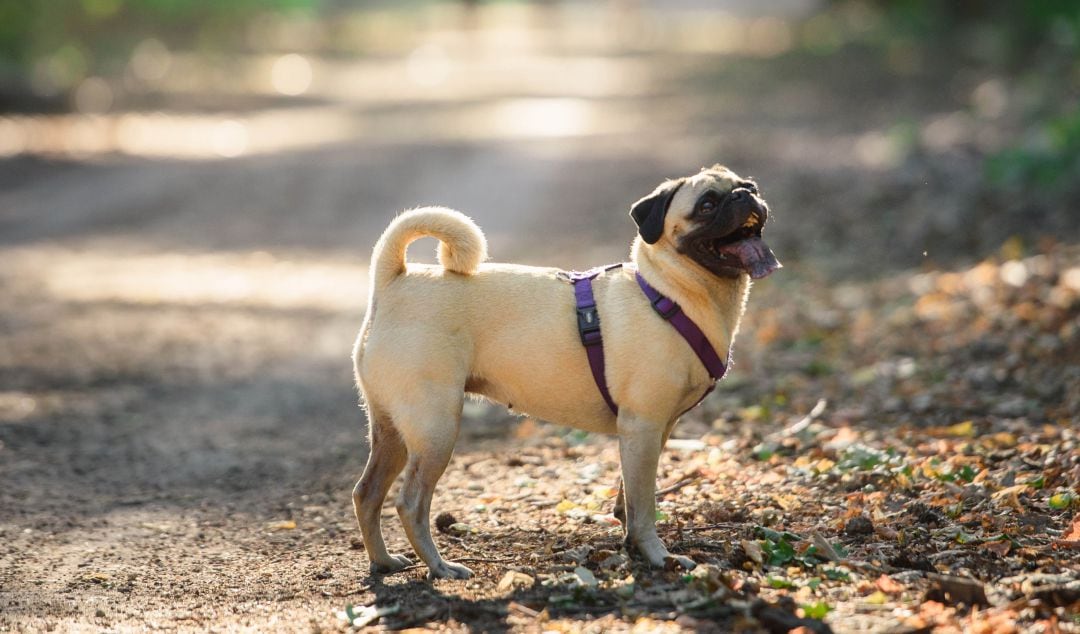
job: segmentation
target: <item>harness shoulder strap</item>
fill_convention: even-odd
[[[606,381],[605,370],[606,369],[600,319],[591,282],[602,273],[624,266],[620,263],[581,272],[564,272],[559,275],[574,285],[578,332],[585,349],[594,380],[605,402],[614,414],[618,415],[618,408],[611,395]],[[640,273],[635,270],[635,277],[641,289],[657,313],[675,328],[687,342],[706,368],[712,380],[711,384],[702,396],[690,409],[697,406],[713,390],[716,382],[726,374],[727,364],[719,356],[703,332],[681,309],[677,303],[661,294],[648,284]]]
[[[637,282],[657,313],[674,327],[687,342],[703,364],[714,382],[723,377],[726,372],[726,364],[719,356],[701,329],[685,314],[677,303],[656,291],[644,278],[640,272],[634,272]]]

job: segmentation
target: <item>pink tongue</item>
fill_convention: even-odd
[[[746,270],[753,279],[761,279],[782,267],[769,248],[760,237],[754,237],[721,247],[720,252],[738,260],[744,270]]]

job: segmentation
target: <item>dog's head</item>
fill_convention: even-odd
[[[735,278],[745,273],[755,279],[763,278],[782,266],[760,236],[770,213],[754,181],[740,177],[723,166],[716,165],[693,176],[665,182],[652,193],[633,204],[630,214],[638,226],[641,240],[652,248],[671,249],[719,277]]]

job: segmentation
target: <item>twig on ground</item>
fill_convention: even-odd
[[[682,526],[680,530],[683,532],[693,532],[709,530],[713,530],[721,528],[742,528],[745,524],[730,522],[720,522],[722,523],[717,523],[693,526]],[[657,526],[661,530],[665,530],[672,531],[677,529],[673,526]]]
[[[679,481],[674,484],[659,490],[655,493],[658,497],[678,490],[686,486],[700,481],[701,477],[697,475],[685,478]]]

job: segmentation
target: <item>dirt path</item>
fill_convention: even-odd
[[[387,134],[227,160],[142,159],[107,156],[70,162],[17,158],[4,160],[0,209],[0,630],[337,630],[346,605],[384,607],[381,625],[503,628],[773,628],[800,608],[844,631],[1019,621],[1026,627],[1078,628],[1063,606],[1075,601],[1076,541],[1069,543],[1080,457],[1077,452],[1080,261],[1075,250],[1046,242],[1035,259],[971,268],[1020,226],[1005,201],[983,201],[975,164],[961,145],[883,165],[878,129],[901,113],[925,122],[957,104],[938,90],[934,72],[891,85],[855,81],[858,55],[803,62],[683,55],[646,65],[650,90],[578,100],[610,130],[550,138],[400,138],[392,111],[365,110],[347,99],[337,106]],[[617,462],[611,439],[585,437],[470,404],[463,439],[434,504],[460,524],[437,538],[451,557],[473,558],[477,580],[427,584],[420,568],[382,579],[370,579],[348,497],[366,456],[347,352],[363,314],[367,251],[391,214],[404,207],[435,202],[468,210],[488,232],[496,259],[579,267],[622,258],[632,230],[624,209],[659,180],[720,160],[758,177],[778,217],[771,240],[788,269],[756,288],[733,375],[679,430],[686,442],[663,459],[663,533],[676,549],[708,564],[694,577],[645,570],[619,553],[618,530],[608,515]],[[993,607],[974,616],[935,594],[931,569],[986,582]],[[463,119],[451,103],[417,115],[427,131]],[[815,533],[848,554],[839,563],[806,550]],[[776,436],[821,401],[828,404],[802,432]],[[925,250],[947,273],[913,276]],[[1041,211],[1047,232],[1069,218],[1062,208]],[[521,94],[494,94],[479,102],[493,107]],[[392,520],[389,539],[405,551],[403,536]],[[1042,587],[1060,587],[1061,597],[1036,599]]]

